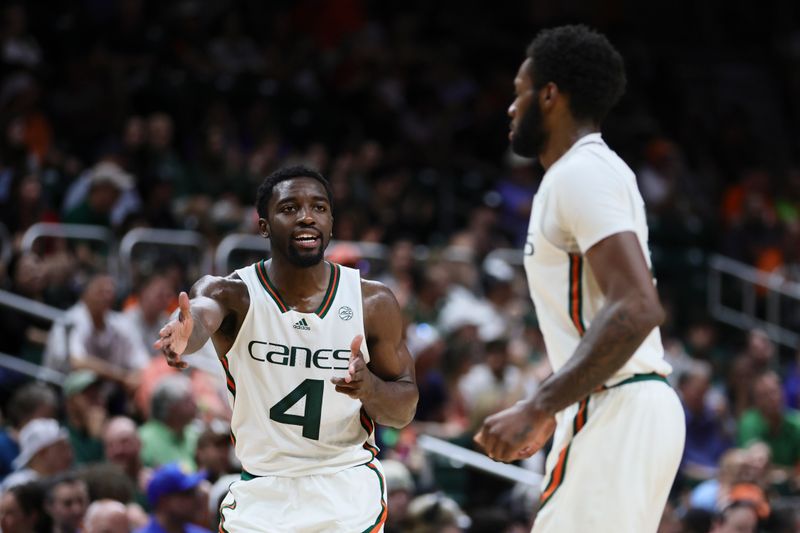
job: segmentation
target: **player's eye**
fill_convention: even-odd
[[[317,204],[315,207],[316,210],[320,212],[326,212],[327,210],[327,206],[323,204]]]
[[[281,207],[280,211],[284,213],[292,213],[296,211],[296,206],[289,204],[285,204],[285,205]]]

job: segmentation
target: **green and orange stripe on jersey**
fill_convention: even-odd
[[[320,318],[324,318],[332,306],[334,300],[336,295],[341,274],[340,273],[340,266],[333,263],[329,263],[331,269],[328,287],[319,308],[315,312]]]
[[[562,484],[565,477],[568,459],[572,441],[560,451],[557,462],[551,473],[550,479],[547,484],[540,497],[541,507],[543,507],[553,496]],[[573,431],[572,440],[585,427],[588,417],[588,410],[589,396],[579,403],[579,408],[573,420]]]
[[[224,510],[228,509],[229,510],[235,510],[238,503],[234,500],[231,504],[225,505],[221,505],[220,510],[220,520],[218,533],[229,533],[224,526],[225,521]]]
[[[332,306],[334,300],[337,293],[341,274],[339,265],[332,263],[328,263],[330,267],[329,283],[320,305],[314,312],[321,318],[324,318]],[[262,286],[278,307],[282,313],[286,313],[290,309],[284,301],[275,285],[273,284],[268,275],[266,261],[263,260],[255,264],[255,269],[259,280]]]
[[[371,445],[368,440],[373,433],[375,427],[375,423],[369,416],[362,405],[360,412],[360,423],[367,433],[367,441],[364,442],[363,447],[372,454],[372,460],[374,460],[377,455],[379,451],[376,447]]]
[[[229,367],[229,363],[227,355],[221,355],[219,359],[223,367],[224,372],[226,377],[226,385],[229,391],[233,395],[233,400],[235,403],[236,393],[236,386],[235,381],[230,371]],[[236,445],[236,438],[234,433],[231,428],[231,441],[234,446]]]
[[[582,302],[583,298],[582,289],[583,257],[579,254],[569,254],[569,284],[568,305],[569,317],[580,336],[583,336],[586,330],[582,315]]]
[[[385,485],[383,476],[378,468],[371,462],[364,465],[372,470],[378,478],[380,487],[381,499],[381,509],[374,523],[365,529],[362,533],[376,533],[380,531],[384,524],[388,515],[388,508],[384,497]]]

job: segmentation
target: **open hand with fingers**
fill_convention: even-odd
[[[173,367],[183,369],[189,365],[180,357],[185,351],[194,327],[193,318],[190,311],[190,301],[187,292],[181,292],[179,295],[179,312],[176,318],[171,319],[159,332],[160,338],[154,343],[154,347],[162,351],[166,358],[169,365]]]
[[[347,395],[355,399],[361,399],[368,398],[374,391],[376,378],[367,367],[363,355],[360,350],[363,339],[363,335],[358,335],[351,341],[351,353],[347,375],[342,378],[331,378],[331,382],[336,386],[336,391]]]
[[[533,406],[528,401],[520,401],[511,407],[487,418],[474,438],[475,442],[483,447],[489,457],[498,461],[507,462],[526,458],[531,456],[544,446],[555,430],[556,424],[555,417]]]

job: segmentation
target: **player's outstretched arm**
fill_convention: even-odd
[[[649,270],[636,235],[632,232],[622,232],[603,239],[589,249],[586,255],[593,273],[606,299],[604,307],[597,313],[573,355],[563,367],[544,383],[535,396],[487,419],[475,438],[491,457],[500,460],[512,460],[531,455],[543,446],[555,428],[555,413],[585,398],[600,386],[625,364],[652,330],[663,322],[664,314]]]
[[[351,346],[351,359],[347,376],[330,380],[336,385],[336,391],[361,400],[369,416],[380,424],[400,428],[410,423],[416,411],[418,392],[415,378],[413,361],[405,344],[402,315],[398,303],[390,290],[380,283],[362,280],[362,291],[364,302],[365,326],[371,361],[367,365],[360,351],[362,340],[360,335],[353,339]]]
[[[170,365],[179,368],[185,368],[188,364],[182,360],[182,355],[193,353],[200,349],[219,328],[227,312],[224,303],[224,278],[205,276],[196,282],[191,289],[192,298],[185,292],[179,293],[179,307],[173,314],[169,321],[159,332],[159,339],[155,342],[154,347],[161,350]]]

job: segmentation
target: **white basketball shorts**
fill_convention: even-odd
[[[685,419],[683,409],[675,391],[658,375],[638,375],[615,387],[594,393],[587,399],[558,413],[553,447],[548,456],[539,509],[532,533],[652,533],[656,531],[681,459],[685,440]]]
[[[355,532],[374,533],[382,532],[387,515],[386,488],[382,467],[376,459],[367,464],[349,468],[334,474],[293,477],[279,477],[271,476],[243,479],[232,484],[220,508],[219,533],[351,533]]]

